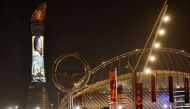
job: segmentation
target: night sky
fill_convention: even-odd
[[[137,48],[143,48],[164,2],[164,0],[124,0],[106,1],[102,0],[98,1],[86,0],[48,0],[47,2],[48,6],[46,15],[45,30],[45,66],[47,78],[47,89],[52,103],[56,103],[56,89],[52,84],[50,78],[51,70],[51,66],[55,58],[62,53],[77,52],[86,58],[92,68],[101,63],[102,61],[121,54],[127,52],[131,51]],[[32,45],[31,44],[32,38],[30,24],[30,18],[35,8],[43,1],[37,0],[0,0],[0,7],[0,62],[0,109],[4,109],[9,105],[19,105],[23,107],[27,98],[27,90],[31,80]],[[173,48],[185,50],[186,52],[190,52],[189,39],[190,9],[188,0],[169,0],[168,5],[169,3],[168,13],[171,17],[171,21],[165,27],[167,33],[162,41],[162,46],[168,48]]]

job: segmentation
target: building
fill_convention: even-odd
[[[44,63],[44,26],[46,11],[47,7],[47,3],[45,2],[43,2],[37,7],[32,16],[31,19],[32,41],[32,74],[31,72],[32,80],[30,85],[29,85],[27,102],[26,105],[26,109],[51,109],[50,100],[49,102],[48,94],[46,90],[46,81]]]
[[[138,72],[143,70],[141,66],[145,63],[146,58],[142,60],[137,68],[137,83],[142,83],[142,107],[145,109],[188,109],[190,108],[189,99],[189,75],[190,69],[189,65],[190,61],[190,54],[185,52],[181,50],[172,49],[168,48],[164,48],[157,50],[153,50],[153,52],[157,57],[157,62],[151,64],[153,69],[149,72]],[[91,79],[89,80],[93,80],[94,76],[100,77],[95,81],[89,81],[89,84],[82,90],[74,94],[74,106],[77,107],[79,106],[82,109],[135,109],[136,104],[132,95],[132,71],[130,67],[134,68],[135,59],[139,57],[142,51],[143,50],[139,49],[115,57],[103,62],[92,70]],[[114,67],[118,68],[117,73],[117,85],[118,89],[117,102],[113,103],[110,99],[110,91],[109,70],[113,71]],[[67,109],[67,97],[63,98],[59,109]],[[145,49],[143,57],[147,56],[150,50],[151,49]],[[153,91],[151,90],[155,90],[153,95],[152,95]],[[152,78],[154,74],[155,79]],[[152,96],[154,96],[154,100],[153,101]]]

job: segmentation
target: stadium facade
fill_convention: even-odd
[[[154,48],[153,52],[159,60],[153,65],[155,69],[159,70],[153,70],[148,73],[142,72],[142,65],[144,65],[146,58],[140,62],[137,72],[136,71],[137,77],[137,84],[142,83],[142,98],[140,103],[137,98],[133,96],[132,91],[132,78],[133,80],[132,73],[130,67],[133,67],[136,60],[134,59],[139,57],[143,50],[138,49],[115,57],[103,62],[91,71],[91,78],[88,84],[85,88],[78,92],[74,94],[74,105],[76,109],[92,109],[134,109],[140,106],[140,109],[190,109],[189,98],[189,87],[190,55],[182,50],[179,50],[167,48],[162,48],[158,50]],[[110,71],[114,71],[115,66],[117,69],[117,97],[116,101],[112,100],[111,84],[109,76],[110,75]],[[62,100],[59,109],[67,109],[68,104],[66,95]],[[145,49],[143,57],[147,57],[147,56],[151,49]]]

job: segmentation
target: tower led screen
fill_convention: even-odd
[[[44,63],[44,46],[43,41],[44,43],[44,37],[42,36],[33,36],[32,39],[32,82],[46,82],[45,74]]]

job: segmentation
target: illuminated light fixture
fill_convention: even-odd
[[[170,21],[170,17],[167,15],[163,17],[163,21],[166,22]]]
[[[165,104],[164,107],[165,108],[169,107]]]
[[[160,48],[160,43],[156,42],[154,45],[155,48]]]
[[[15,108],[18,109],[18,106],[16,104]]]
[[[154,62],[156,59],[157,58],[153,55],[151,55],[149,59],[150,59],[151,62]]]
[[[78,84],[76,83],[74,83],[74,87],[78,87]]]
[[[118,109],[122,109],[122,105],[120,105],[119,104]]]
[[[146,68],[145,71],[146,74],[150,74],[151,73],[151,69],[150,68]]]
[[[103,61],[102,64],[103,64],[107,63]]]
[[[80,106],[76,106],[75,109],[80,109]]]
[[[40,109],[40,107],[36,107],[36,109]]]
[[[160,29],[162,30],[159,30],[159,35],[164,35],[165,34],[165,30],[164,29]]]
[[[11,107],[7,108],[10,109],[14,109]]]
[[[139,49],[135,49],[135,51],[139,51]]]
[[[179,88],[179,85],[177,85],[176,88]]]

